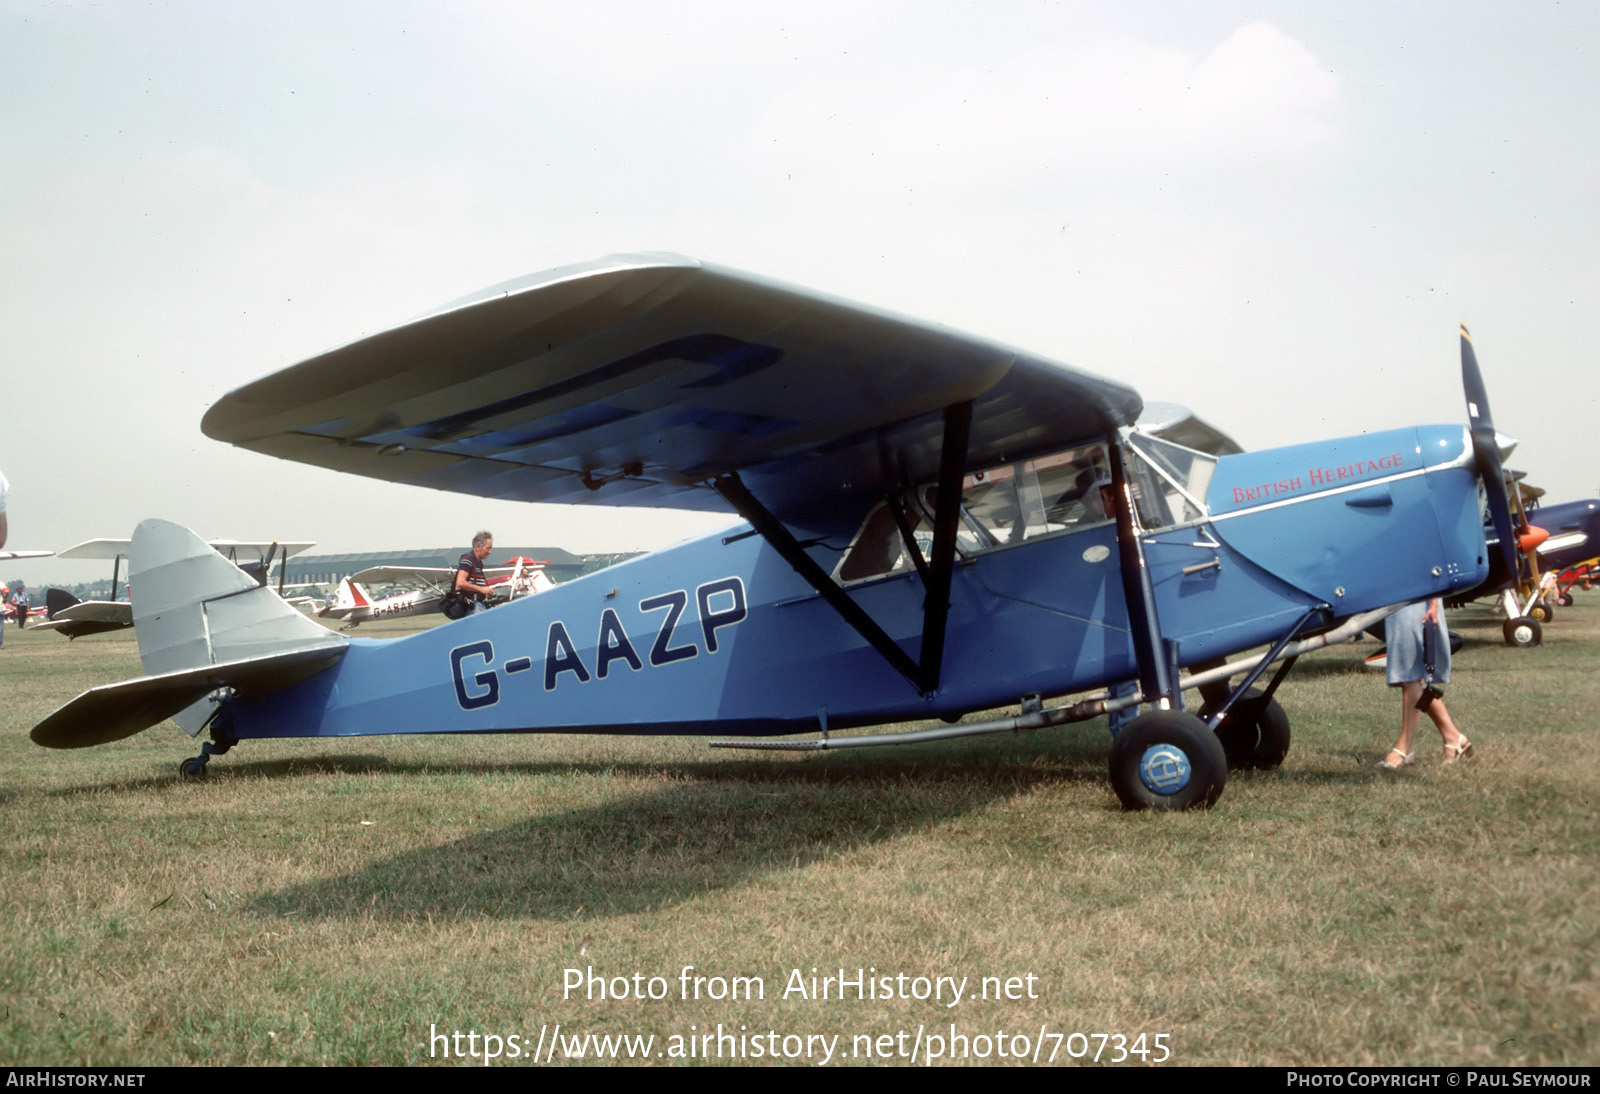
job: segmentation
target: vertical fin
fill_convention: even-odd
[[[151,519],[142,522],[134,532],[129,554],[130,578],[136,594],[133,609],[135,627],[145,674],[154,675],[290,650],[339,644],[343,641],[304,615],[223,557],[190,530],[172,522]]]

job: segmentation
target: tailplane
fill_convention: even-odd
[[[30,736],[38,744],[59,748],[82,747],[125,738],[172,717],[192,736],[208,721],[217,701],[211,695],[223,688],[246,694],[264,694],[316,674],[335,664],[347,650],[348,642],[314,622],[223,557],[187,528],[163,520],[146,520],[136,528],[129,551],[130,577],[135,594],[132,614],[145,676],[87,691],[37,724]]]

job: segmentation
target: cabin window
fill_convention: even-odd
[[[1128,436],[1128,445],[1135,457],[1128,465],[1133,496],[1143,528],[1152,529],[1202,520],[1205,516],[1204,500],[1216,465],[1215,457],[1151,436],[1135,433]]]
[[[1026,487],[1022,493],[1032,493],[1026,539],[1105,522],[1112,519],[1107,492],[1110,487],[1111,477],[1104,446],[1096,444],[1053,454],[1019,464]]]
[[[1103,445],[1088,445],[1032,460],[1022,461],[977,472],[964,478],[956,547],[959,556],[966,557],[1048,535],[1104,523],[1110,519],[1106,496],[1111,477]],[[916,566],[890,506],[884,502],[870,511],[835,572],[835,578],[844,584],[909,571]],[[916,548],[924,559],[930,557],[938,490],[934,484],[913,489],[901,500]]]

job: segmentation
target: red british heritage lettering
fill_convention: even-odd
[[[1302,488],[1302,481],[1299,475],[1295,477],[1253,487],[1233,487],[1233,501],[1237,504],[1255,501],[1263,501],[1277,496],[1296,492]]]
[[[1361,460],[1338,467],[1309,469],[1307,476],[1313,486],[1325,486],[1336,485],[1340,482],[1360,478],[1370,474],[1401,468],[1405,463],[1404,453],[1397,452],[1374,460]]]

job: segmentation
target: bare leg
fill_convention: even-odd
[[[1441,699],[1435,699],[1429,706],[1426,712],[1439,730],[1444,744],[1448,746],[1456,744],[1462,736],[1460,732],[1454,724],[1445,706]]]
[[[1416,702],[1421,696],[1423,688],[1422,680],[1405,682],[1401,687],[1402,716],[1399,740],[1393,751],[1398,752],[1403,756],[1410,756],[1414,751],[1414,739],[1420,719],[1420,713],[1416,708]]]

